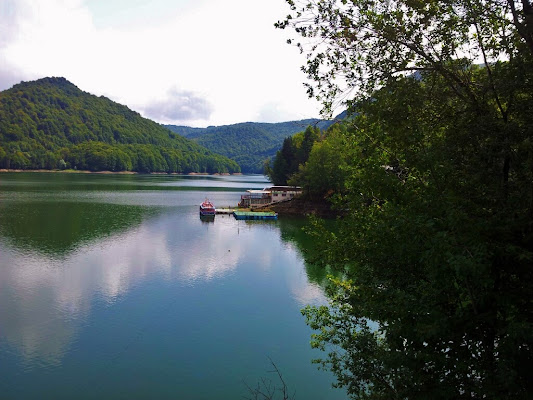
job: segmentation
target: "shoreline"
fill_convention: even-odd
[[[254,210],[267,209],[275,212],[282,216],[304,216],[313,215],[322,218],[335,218],[342,215],[342,213],[332,209],[329,203],[325,200],[320,202],[299,198],[294,198],[290,200],[282,202],[269,204],[262,207],[255,207]]]
[[[267,209],[275,212],[282,216],[299,216],[304,217],[309,215],[313,215],[323,218],[335,218],[342,215],[342,213],[332,209],[330,205],[327,201],[318,202],[300,198],[294,198],[288,201],[270,204],[260,207],[256,207],[255,210]],[[111,175],[154,175],[209,176],[242,176],[244,173],[213,173],[215,174],[193,172],[189,173],[169,173],[163,172],[141,173],[134,171],[100,171],[78,170],[67,169],[63,170],[27,169],[29,170],[19,169],[0,169],[0,173],[37,173],[88,174]]]
[[[22,173],[26,172],[35,173],[62,173],[85,174],[103,174],[107,175],[111,174],[120,175],[178,175],[201,176],[221,176],[244,175],[241,173],[201,173],[197,172],[183,173],[171,172],[173,173],[161,172],[156,172],[144,173],[133,171],[101,171],[79,170],[68,169],[62,170],[56,169],[52,170],[40,169],[0,169],[0,173]]]

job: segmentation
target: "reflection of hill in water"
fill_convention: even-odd
[[[100,203],[72,202],[51,202],[28,202],[12,203],[5,209],[0,203],[0,236],[6,237],[12,246],[21,249],[33,250],[50,255],[62,255],[77,248],[82,244],[86,243],[124,231],[138,225],[149,215],[156,211],[152,208],[137,206],[117,205]]]

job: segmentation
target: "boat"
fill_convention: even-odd
[[[216,212],[214,205],[206,198],[199,208],[200,216],[214,216]]]

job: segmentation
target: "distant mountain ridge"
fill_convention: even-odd
[[[102,96],[98,97],[83,91],[64,78],[49,77],[30,82],[22,82],[0,93],[0,168],[17,169],[44,169],[71,168],[94,170],[153,172],[183,172],[232,173],[241,171],[247,173],[262,173],[265,160],[272,158],[281,147],[284,139],[304,130],[311,125],[324,130],[337,120],[344,118],[344,112],[332,120],[308,119],[276,123],[247,122],[230,125],[199,128],[171,125],[162,125],[142,117],[139,113]]]
[[[163,125],[168,129],[182,136],[193,140],[212,151],[235,160],[240,165],[242,172],[253,173],[262,173],[265,160],[274,156],[281,147],[284,139],[304,130],[310,125],[319,127],[322,131],[326,129],[336,121],[345,118],[344,111],[332,120],[308,119],[276,123],[265,123],[247,122],[221,126],[212,126],[205,128],[194,128],[185,126]]]
[[[183,172],[231,173],[241,171],[236,162],[213,152],[192,141],[174,133],[124,106],[102,96],[98,97],[82,91],[76,86],[64,78],[51,77],[29,82],[22,82],[0,93],[0,168],[35,169],[75,168],[79,169],[120,171],[157,172]]]

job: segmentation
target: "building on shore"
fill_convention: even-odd
[[[267,205],[272,202],[271,197],[271,193],[265,189],[261,190],[247,190],[247,194],[241,195],[241,200],[238,207],[249,208]]]
[[[241,200],[239,204],[240,207],[251,208],[289,200],[302,194],[302,188],[295,186],[274,186],[261,190],[247,190],[247,194],[241,195]]]

